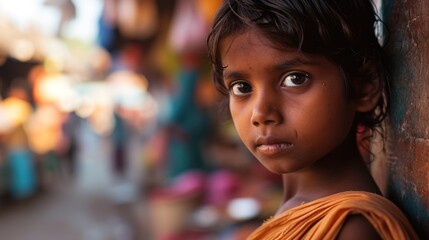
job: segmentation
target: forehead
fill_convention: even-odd
[[[298,49],[286,46],[280,46],[274,43],[258,31],[249,30],[247,31],[231,35],[225,38],[221,43],[220,50],[222,65],[228,68],[237,65],[251,65],[255,62],[261,63],[282,64],[287,63],[295,65],[306,64],[312,65],[315,64],[328,61],[328,59],[322,55],[304,53]]]
[[[220,53],[222,66],[226,67],[224,73],[238,68],[242,70],[247,69],[251,69],[255,64],[262,67],[261,63],[266,66],[281,60],[283,51],[279,51],[278,49],[274,48],[274,44],[267,38],[263,35],[256,31],[246,31],[240,33],[228,36],[221,42]]]
[[[276,49],[280,50],[280,48],[275,46],[275,44],[266,37],[259,31],[252,28],[245,30],[241,32],[235,33],[225,37],[221,42],[220,47],[220,51],[222,58],[228,55],[233,54],[238,51],[245,49],[268,48]]]

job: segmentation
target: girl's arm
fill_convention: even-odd
[[[382,240],[378,233],[368,220],[364,216],[360,215],[353,215],[348,217],[338,235],[336,240],[363,240],[361,239],[370,240]]]

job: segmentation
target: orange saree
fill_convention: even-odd
[[[348,192],[343,192],[328,196],[299,206],[284,212],[270,219],[252,233],[247,240],[267,240],[318,239],[335,239],[347,217],[354,214],[361,214],[371,223],[383,239],[391,239],[414,240],[418,238],[415,232],[405,216],[392,202],[381,196],[367,192],[352,191]]]

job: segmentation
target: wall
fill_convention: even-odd
[[[384,161],[387,171],[385,175],[385,193],[406,212],[422,239],[429,239],[429,112],[429,0],[384,0],[382,4],[382,15],[389,29],[389,43],[387,47],[391,56],[390,66],[391,70],[391,94],[392,112],[390,121],[387,125],[387,132],[388,140],[386,145],[387,153]]]

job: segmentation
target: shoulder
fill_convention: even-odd
[[[356,215],[349,215],[343,225],[336,239],[339,240],[361,240],[359,239],[375,240],[382,239],[378,233],[372,225],[363,215],[358,214]]]

